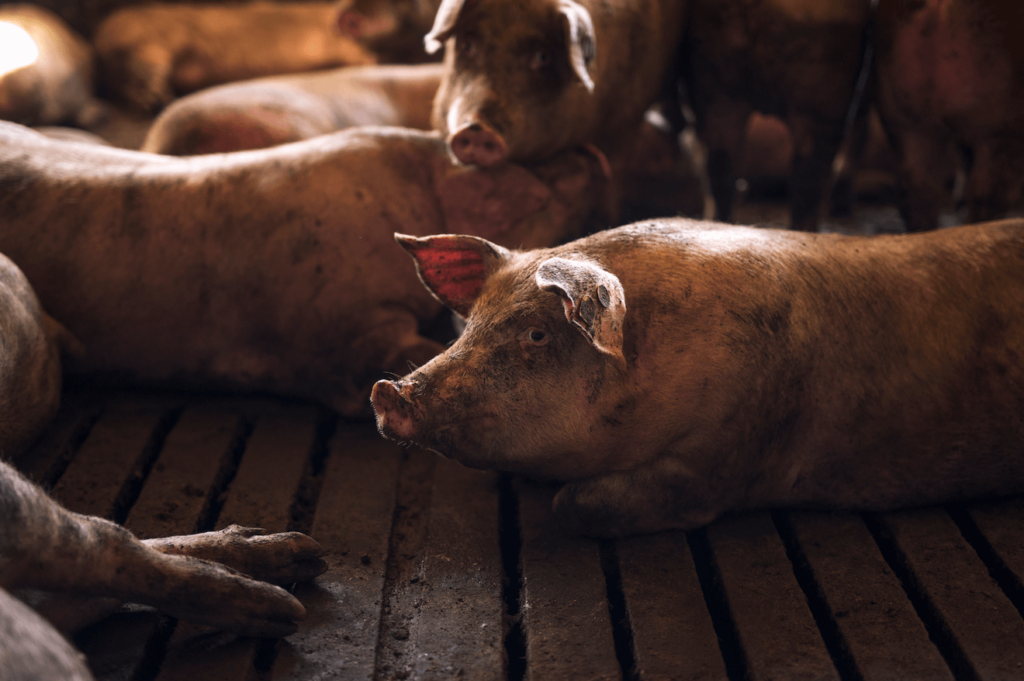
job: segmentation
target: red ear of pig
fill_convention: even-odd
[[[542,262],[534,278],[542,290],[554,292],[562,298],[567,320],[582,333],[600,351],[625,364],[623,352],[623,327],[626,310],[625,294],[620,281],[616,276],[593,262],[555,257]]]
[[[500,265],[511,257],[511,252],[504,248],[479,237],[460,235],[439,235],[419,238],[395,233],[395,239],[414,259],[420,279],[439,301],[466,319],[486,280]]]
[[[559,11],[565,18],[566,37],[569,57],[572,68],[589,92],[593,92],[595,86],[588,68],[596,55],[596,38],[590,13],[586,8],[573,0],[558,0]]]
[[[441,48],[444,42],[452,33],[464,6],[470,4],[473,0],[443,0],[438,9],[432,29],[424,38],[425,51],[429,54],[434,54]]]

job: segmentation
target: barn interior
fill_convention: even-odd
[[[14,467],[71,511],[113,520],[143,539],[221,530],[232,525],[308,534],[323,546],[326,571],[311,582],[286,585],[308,612],[295,633],[282,638],[252,638],[178,620],[147,606],[129,604],[69,635],[96,679],[109,681],[395,679],[726,679],[733,681],[764,679],[1024,679],[1024,496],[954,500],[942,505],[877,513],[779,508],[728,514],[703,527],[612,539],[585,539],[563,530],[550,509],[559,485],[505,473],[473,470],[417,446],[402,446],[381,437],[371,417],[345,414],[322,401],[263,389],[122,380],[118,375],[65,371],[60,408],[27,450],[9,458]],[[88,90],[57,117],[45,118],[42,106],[23,106],[48,86],[4,95],[4,78],[41,61],[54,47],[4,17],[23,5],[0,3],[0,117],[44,130],[53,141],[139,150],[151,143],[154,119],[192,97],[241,79],[300,73],[295,65],[231,80],[173,79],[165,102],[130,94],[131,66],[113,67],[96,56],[86,57]],[[679,113],[649,110],[641,151],[626,160],[611,158],[615,198],[581,218],[581,233],[659,217],[716,218],[707,172],[709,157],[684,90]],[[844,138],[817,210],[819,232],[864,236],[905,234],[899,161],[874,104],[873,50],[858,52],[856,96],[844,117]],[[796,146],[783,118],[756,111],[745,120],[745,143],[733,167],[731,222],[773,229],[791,227],[790,176]],[[294,51],[321,55],[320,71],[354,69],[377,63],[432,64],[441,56],[384,41],[373,42],[373,4],[342,0],[351,13],[322,27],[323,40],[346,42],[344,57],[328,56],[321,45],[294,45]],[[949,144],[933,169],[945,191],[935,210],[940,230],[972,221],[971,155]],[[55,15],[88,47],[115,11],[149,6],[125,0],[42,0],[36,5]],[[386,116],[378,123],[430,130],[429,95],[417,91],[417,114]],[[295,140],[285,124],[268,115],[252,149]],[[388,27],[394,29],[430,3],[393,0]],[[445,312],[423,331],[442,344],[454,340],[457,326]],[[1001,217],[1022,215],[1019,187],[1008,192]],[[434,2],[426,23],[408,28],[419,42],[433,22]],[[333,19],[339,5],[325,2],[316,10]],[[65,94],[76,88],[74,73],[57,86]],[[18,191],[0,181],[0,194]],[[408,257],[393,267],[414,268]],[[236,29],[234,40],[254,41]]]

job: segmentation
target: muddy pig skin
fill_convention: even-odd
[[[254,2],[240,5],[198,5],[178,4],[129,7],[118,10],[100,24],[94,37],[94,45],[105,83],[113,94],[144,111],[157,112],[177,96],[217,84],[272,75],[303,72],[338,66],[373,63],[372,55],[350,40],[336,34],[333,28],[335,9],[331,3],[286,3]]]
[[[364,125],[383,125],[422,129],[430,129],[430,108],[441,78],[441,66],[435,63],[414,66],[392,65],[348,67],[317,73],[274,77],[218,86],[188,96],[174,102],[155,119],[142,146],[142,151],[181,156],[264,148],[302,140],[346,128]]]
[[[951,142],[964,151],[966,157],[968,222],[1002,217],[1021,195],[1024,184],[1024,41],[1024,4],[1013,0],[881,0],[878,8],[877,53],[878,107],[898,158],[901,187],[900,209],[909,230],[935,229],[940,208],[948,202],[949,193],[942,174],[935,172]]]
[[[445,43],[445,74],[435,102],[434,125],[446,138],[454,156],[462,163],[489,166],[508,159],[518,162],[537,161],[565,149],[591,144],[607,154],[616,153],[625,133],[639,126],[648,107],[664,92],[675,73],[676,59],[684,22],[685,0],[526,0],[444,0],[425,44],[433,51]]]
[[[7,457],[15,456],[28,446],[52,417],[58,408],[61,389],[61,351],[78,354],[82,347],[62,326],[44,312],[30,284],[19,268],[5,256],[0,255],[0,456]]]
[[[369,413],[368,393],[381,370],[406,373],[409,360],[420,365],[443,348],[417,332],[443,309],[424,289],[391,234],[399,228],[421,235],[467,230],[507,244],[528,247],[550,245],[576,237],[600,190],[600,171],[586,154],[567,154],[531,171],[510,164],[487,172],[453,166],[436,134],[393,128],[360,128],[272,149],[182,159],[67,142],[54,142],[19,125],[0,126],[0,248],[27,273],[45,307],[82,341],[88,352],[73,369],[120,381],[267,390],[321,400],[349,416]]]
[[[754,111],[778,117],[788,126],[793,146],[789,181],[792,228],[815,232],[824,195],[830,184],[831,166],[842,141],[847,114],[850,109],[862,63],[866,27],[869,19],[869,0],[691,0],[685,66],[688,93],[696,118],[698,136],[708,149],[707,169],[718,220],[730,220],[735,191],[737,167],[742,156],[747,120]]]
[[[441,300],[469,319],[464,335],[444,353],[401,380],[378,382],[372,396],[381,433],[402,442],[414,442],[473,467],[503,470],[567,481],[554,500],[556,515],[571,529],[588,535],[613,536],[703,525],[726,511],[779,506],[876,510],[1024,491],[1024,220],[991,223],[913,235],[854,237],[749,228],[675,219],[611,229],[557,248],[516,252],[467,236],[397,237],[416,259],[421,277]]]
[[[431,28],[441,0],[341,0],[337,6],[337,25],[339,33],[348,37],[360,44],[376,55],[380,63],[418,63],[436,60],[440,55],[431,55],[426,52],[423,39]]]
[[[0,118],[28,125],[49,125],[65,122],[87,125],[101,113],[93,97],[93,76],[92,51],[88,44],[51,11],[31,5],[7,5],[0,8],[0,114]],[[19,60],[23,49],[32,50]]]

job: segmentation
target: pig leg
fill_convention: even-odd
[[[977,145],[973,148],[972,163],[969,173],[966,195],[968,210],[968,222],[981,222],[995,219],[1005,216],[1014,200],[1020,196],[1022,175],[1024,164],[1015,161],[1024,157],[1024,145],[1016,144],[1011,140],[995,138]]]
[[[908,126],[890,134],[898,160],[899,196],[898,205],[909,232],[930,230],[937,228],[939,209],[948,199],[945,183],[946,173],[941,170],[948,167],[946,152],[949,141],[948,134],[916,128],[912,129]]]
[[[735,164],[742,154],[745,137],[746,125],[752,109],[744,103],[731,101],[719,101],[697,115],[697,128],[698,136],[707,149],[706,170],[711,193],[715,204],[714,220],[730,222],[736,189]]]
[[[796,230],[817,232],[822,202],[832,183],[832,165],[842,140],[842,124],[818,121],[815,117],[797,114],[786,117],[793,141],[793,153],[790,182],[791,227]]]
[[[0,462],[0,516],[6,520],[0,527],[0,588],[24,588],[76,592],[83,595],[101,596],[153,606],[179,618],[257,636],[286,636],[296,629],[295,621],[305,618],[303,605],[281,588],[251,579],[227,567],[188,556],[163,554],[140,541],[124,528],[100,518],[75,514],[61,507],[7,465]]]
[[[197,558],[221,564],[261,581],[284,585],[311,580],[326,570],[326,563],[320,558],[324,553],[319,544],[307,536],[294,532],[266,535],[262,529],[233,525],[219,531],[144,540],[144,544],[162,553]],[[36,611],[60,631],[71,633],[102,619],[117,610],[124,603],[118,599],[86,597],[75,594],[60,594],[34,592],[17,594],[24,600],[30,601]]]
[[[568,483],[556,494],[553,505],[554,514],[568,531],[586,536],[611,538],[672,529],[690,529],[708,524],[720,513],[712,500],[716,498],[705,484],[701,484],[695,474],[669,457],[629,471]]]

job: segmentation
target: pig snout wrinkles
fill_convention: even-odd
[[[507,157],[507,147],[502,137],[494,131],[478,122],[474,122],[461,128],[450,137],[449,144],[453,154],[460,163],[467,165],[476,165],[482,167],[488,167],[498,164]]]
[[[392,381],[380,380],[373,386],[371,394],[371,402],[376,414],[378,428],[382,435],[398,440],[411,440],[414,436],[414,422],[411,415],[412,405],[402,393],[398,384]]]

